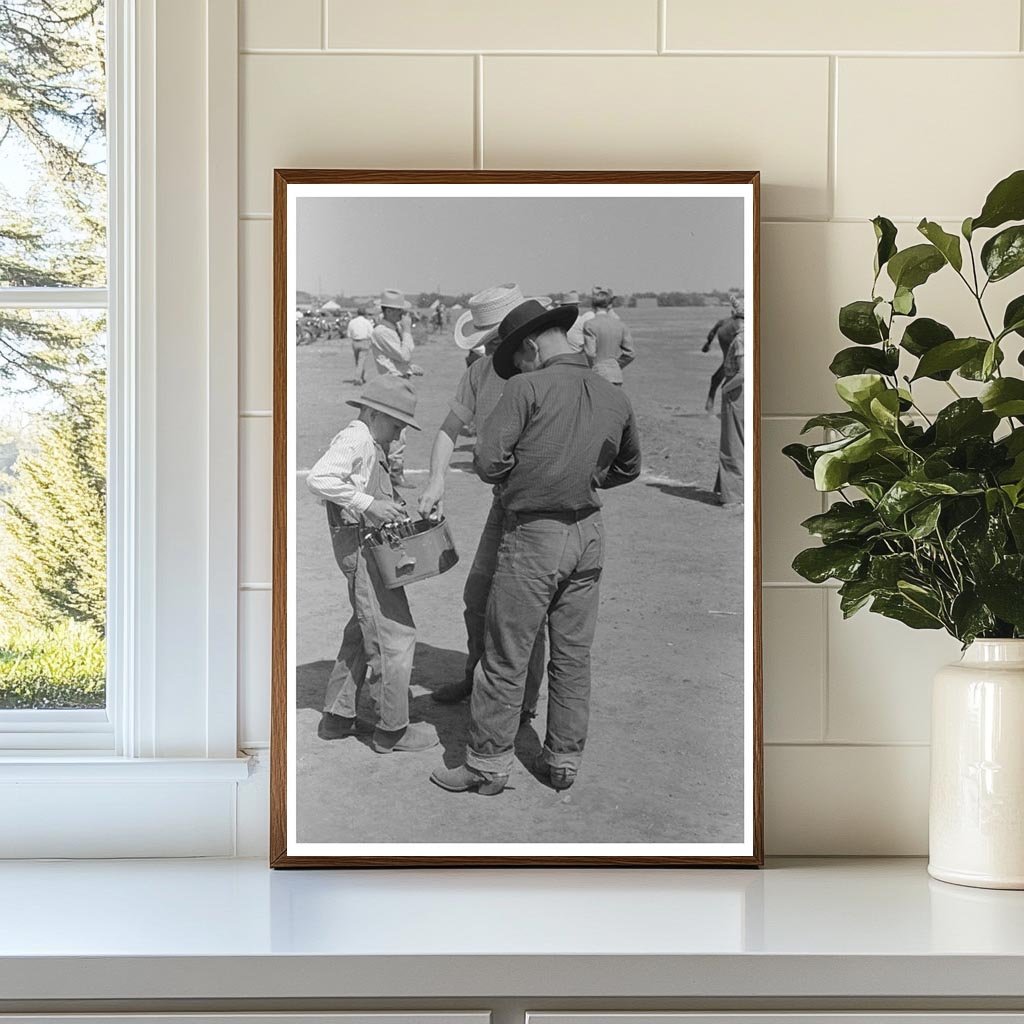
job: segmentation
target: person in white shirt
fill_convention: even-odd
[[[375,325],[366,315],[365,307],[359,307],[356,312],[356,316],[349,321],[346,331],[347,338],[351,341],[355,365],[355,374],[354,383],[362,386],[366,381],[367,374],[366,369],[371,337]]]
[[[347,582],[352,613],[343,633],[341,646],[326,688],[324,708],[318,734],[323,739],[332,740],[372,732],[372,748],[379,753],[425,750],[439,743],[435,728],[427,723],[409,721],[409,692],[416,640],[415,626],[404,588],[387,588],[374,559],[363,547],[371,530],[409,518],[391,483],[386,449],[404,428],[421,429],[414,418],[416,397],[410,382],[384,375],[370,382],[359,397],[347,403],[360,409],[360,415],[334,437],[329,448],[308,473],[306,486],[325,503],[335,559]],[[378,717],[372,725],[357,718],[357,698],[369,677]]]
[[[378,300],[382,318],[372,331],[370,342],[370,349],[378,374],[408,379],[412,374],[412,358],[414,343],[411,327],[411,303],[406,300],[403,293],[395,289],[385,289]],[[392,443],[389,453],[392,482],[397,486],[405,486],[404,465],[406,439],[404,429]]]

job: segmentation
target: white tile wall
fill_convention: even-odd
[[[669,50],[833,51],[1016,51],[1020,10],[1018,0],[988,0],[981,5],[931,0],[861,0],[857,4],[823,3],[818,0],[786,0],[782,3],[759,4],[744,0],[717,0],[710,2],[667,0],[667,43]]]
[[[828,208],[828,60],[823,57],[770,58],[634,57],[527,57],[486,58],[483,73],[483,151],[485,166],[497,168],[761,168],[763,209],[768,216],[821,217]]]
[[[779,453],[809,413],[837,406],[826,364],[843,342],[835,328],[838,306],[869,294],[873,235],[866,219],[879,212],[898,220],[908,242],[921,215],[955,224],[976,211],[993,181],[1024,162],[1024,61],[1021,50],[1020,0],[962,4],[868,0],[849,8],[795,0],[764,6],[733,0],[567,0],[563,3],[453,0],[429,9],[414,0],[385,0],[368,6],[355,0],[241,0],[241,410],[251,412],[270,408],[270,222],[271,172],[274,166],[760,168],[763,182],[762,349],[767,849],[772,853],[923,853],[927,845],[928,681],[936,666],[956,656],[957,644],[940,634],[915,632],[866,613],[842,622],[834,592],[805,585],[788,566],[806,540],[798,521],[821,508],[820,498]],[[270,419],[246,416],[241,425],[241,583],[263,585],[270,577]],[[240,593],[240,734],[251,745],[265,743],[269,686],[269,591],[246,589]],[[976,333],[976,310],[956,279],[946,272],[918,291],[920,310],[964,333]],[[936,388],[924,399],[931,409],[946,402],[946,388]],[[1016,295],[1007,281],[993,301]]]

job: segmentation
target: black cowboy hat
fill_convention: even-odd
[[[535,299],[529,299],[516,307],[505,316],[498,327],[499,345],[493,356],[493,365],[496,373],[503,379],[509,379],[519,372],[514,363],[514,356],[521,343],[527,336],[551,327],[558,327],[568,331],[577,320],[579,306],[570,304],[547,308]]]

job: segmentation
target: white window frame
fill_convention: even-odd
[[[237,787],[248,775],[248,761],[237,752],[238,463],[237,192],[238,0],[107,0],[110,187],[108,289],[88,289],[93,308],[108,309],[108,711],[4,712],[0,720],[0,856],[90,856],[229,855],[234,852]],[[2,302],[85,308],[86,290],[42,294],[5,290]]]

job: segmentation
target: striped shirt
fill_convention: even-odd
[[[488,356],[476,360],[467,369],[460,380],[455,394],[450,403],[451,410],[464,425],[476,424],[481,426],[495,407],[503,392],[505,381],[494,371],[492,358]]]
[[[373,496],[367,492],[374,466],[381,456],[365,422],[357,419],[352,421],[333,438],[328,449],[309,472],[306,482],[313,494],[358,515],[364,513],[374,501]]]
[[[573,512],[601,507],[597,489],[615,487],[638,478],[641,467],[639,438],[633,411],[623,391],[590,371],[584,355],[575,353],[549,358],[538,371],[517,375],[506,382],[502,396],[479,435],[475,452],[475,470],[485,482],[500,484],[499,499],[505,510],[523,512]]]
[[[378,373],[404,377],[410,376],[410,367],[414,346],[412,334],[404,331],[400,336],[397,329],[390,323],[386,321],[377,325],[373,330],[371,337],[371,351]]]

